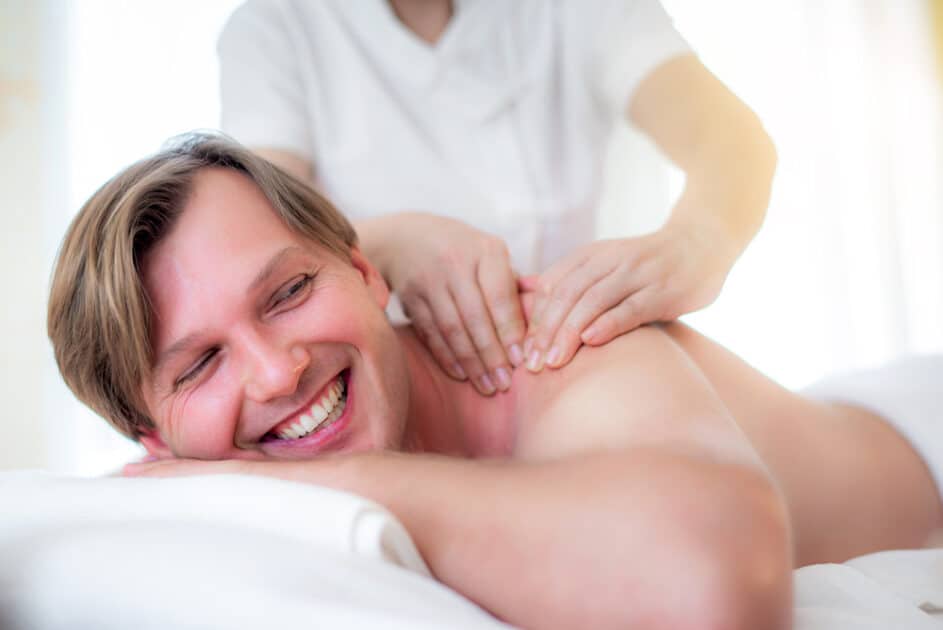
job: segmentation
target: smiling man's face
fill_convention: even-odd
[[[144,255],[142,277],[154,313],[151,335],[155,361],[150,379],[143,384],[144,399],[158,430],[141,438],[146,448],[154,455],[214,459],[279,457],[304,458],[328,451],[362,451],[401,446],[409,394],[405,358],[383,310],[389,293],[381,277],[355,248],[349,262],[292,232],[279,218],[261,191],[249,178],[231,169],[207,168],[196,174],[188,201],[169,234]]]

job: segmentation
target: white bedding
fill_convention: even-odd
[[[360,497],[313,486],[246,476],[215,476],[169,479],[82,479],[55,477],[40,473],[0,474],[0,503],[6,512],[0,520],[0,628],[7,630],[215,629],[348,628],[505,628],[479,608],[431,578],[427,568],[402,526],[386,510]]]
[[[795,571],[795,627],[799,630],[880,630],[898,629],[917,630],[940,630],[943,626],[943,549],[891,551],[872,554],[854,559],[843,564],[826,564],[804,567]]]
[[[163,630],[209,628],[249,629],[268,628],[506,628],[478,607],[432,579],[404,529],[386,511],[361,497],[283,481],[237,476],[166,479],[69,479],[38,473],[0,473],[0,629],[17,630],[159,628]],[[873,554],[842,565],[820,565],[796,571],[796,628],[800,630],[860,630],[876,628],[942,628],[943,617],[929,612],[943,607],[943,549]]]

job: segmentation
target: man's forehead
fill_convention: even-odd
[[[266,227],[261,236],[269,232],[282,233],[290,232],[258,185],[246,175],[232,169],[214,167],[202,169],[195,175],[191,189],[175,227],[185,229],[208,228],[210,232],[235,236],[245,233],[247,237],[251,231],[233,229],[241,226],[251,225],[255,229]]]
[[[170,229],[143,257],[146,266],[157,259],[170,257],[196,267],[214,256],[230,262],[251,254],[262,255],[267,250],[275,250],[279,242],[300,244],[304,239],[289,228],[277,213],[259,187],[247,176],[231,169],[217,168],[205,168],[196,174],[186,201]]]
[[[323,255],[322,248],[300,237],[287,227],[252,180],[233,170],[215,168],[201,170],[194,179],[191,193],[173,227],[142,259],[142,278],[156,316],[155,321],[159,330],[154,330],[155,349],[159,351],[160,341],[167,342],[167,336],[185,334],[194,328],[196,317],[203,319],[229,305],[242,303],[250,293],[288,261],[301,257],[316,259]]]

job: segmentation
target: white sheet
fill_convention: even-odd
[[[169,479],[68,479],[37,473],[0,473],[0,624],[6,630],[230,629],[359,628],[507,628],[467,600],[432,579],[404,529],[382,508],[362,498],[334,491],[275,480],[236,476]],[[877,553],[840,565],[817,565],[796,571],[796,630],[940,629],[943,616],[927,612],[943,608],[943,549]]]
[[[382,508],[360,497],[301,484],[242,476],[226,476],[167,479],[69,479],[34,473],[0,474],[0,629],[10,630],[226,629],[292,628],[505,628],[480,608],[433,580],[403,527]]]
[[[860,557],[841,565],[827,564],[804,567],[795,572],[796,603],[795,616],[797,630],[881,630],[896,629],[919,630],[939,630],[943,625],[943,549],[888,551]]]

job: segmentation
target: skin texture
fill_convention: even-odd
[[[207,168],[196,176],[193,191],[175,227],[144,259],[144,281],[155,310],[154,347],[160,365],[142,386],[157,429],[141,440],[158,462],[127,467],[126,474],[160,476],[244,472],[313,483],[355,492],[387,506],[404,524],[437,578],[502,618],[518,626],[571,627],[582,623],[602,627],[788,628],[792,562],[833,560],[885,547],[916,546],[940,520],[939,498],[918,456],[881,419],[810,403],[777,387],[683,325],[642,327],[602,347],[582,349],[566,369],[540,373],[515,369],[508,392],[485,398],[445,374],[411,328],[392,328],[382,314],[389,294],[380,275],[356,249],[348,262],[300,239],[285,227],[252,182],[234,171]],[[265,438],[277,424],[295,415],[339,372],[349,373],[347,409],[332,440]],[[677,593],[685,593],[686,607],[676,606]],[[183,349],[162,360],[184,338]]]

